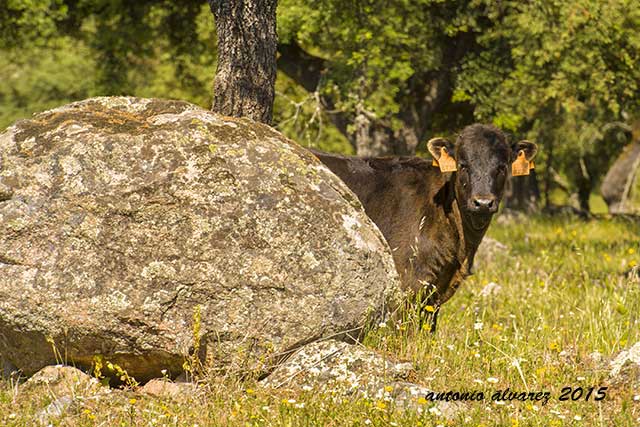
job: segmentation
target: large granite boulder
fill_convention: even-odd
[[[312,155],[268,126],[246,120],[224,117],[184,102],[117,97],[95,98],[54,109],[15,124],[0,135],[0,358],[29,374],[57,360],[88,368],[98,360],[102,367],[114,364],[139,380],[180,374],[190,353],[214,367],[225,371],[264,372],[286,352],[321,337],[357,335],[359,329],[398,296],[398,282],[390,251],[382,235],[365,214],[354,194]]]

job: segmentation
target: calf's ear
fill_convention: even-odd
[[[429,151],[433,157],[436,161],[440,159],[441,153],[442,148],[445,148],[448,154],[453,158],[454,150],[454,144],[444,138],[440,137],[430,139],[427,143],[427,147]]]
[[[516,160],[521,151],[524,153],[524,156],[527,161],[532,161],[537,154],[538,148],[536,144],[527,140],[521,140],[523,141],[516,142],[512,144],[511,149],[512,161]]]
[[[438,137],[432,139],[427,142],[427,147],[434,160],[434,166],[438,166],[442,172],[452,172],[457,170],[456,163],[454,156],[454,144],[444,138]]]
[[[535,168],[532,160],[537,153],[538,149],[536,143],[524,140],[512,144],[511,148],[512,154],[512,176],[518,176],[529,175],[531,169]]]

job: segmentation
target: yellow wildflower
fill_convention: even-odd
[[[387,407],[387,405],[382,401],[377,401],[376,404],[376,408],[381,410],[385,410]]]

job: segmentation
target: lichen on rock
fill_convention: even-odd
[[[415,375],[413,365],[409,362],[401,362],[359,345],[354,345],[330,339],[311,343],[299,349],[286,361],[279,366],[266,378],[261,382],[261,386],[274,389],[281,388],[311,390],[340,398],[351,395],[370,400],[399,410],[411,410],[419,412],[434,411],[446,418],[453,419],[466,407],[459,402],[445,401],[433,402],[425,398],[431,391],[427,387],[410,382]]]

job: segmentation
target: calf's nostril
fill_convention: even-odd
[[[493,210],[496,202],[494,198],[474,198],[472,201],[474,209],[479,210],[484,209]]]

